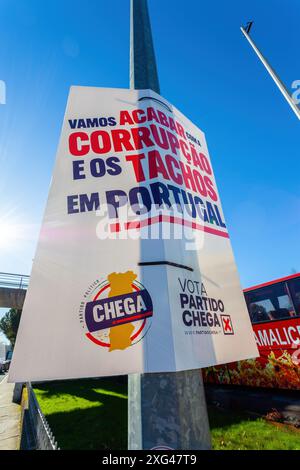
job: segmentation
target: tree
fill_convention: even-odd
[[[13,348],[16,338],[20,320],[21,312],[21,310],[12,308],[4,315],[0,321],[0,330],[7,338],[10,342]]]

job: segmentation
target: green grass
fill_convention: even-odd
[[[41,384],[34,387],[37,398],[61,449],[127,449],[127,384],[125,380],[93,379],[91,380],[78,380],[54,382]]]
[[[295,430],[288,426],[280,425],[280,427],[270,423],[261,418],[254,418],[244,413],[221,410],[213,407],[209,407],[209,419],[214,450],[300,450],[300,431]]]
[[[61,449],[127,449],[127,388],[126,377],[115,379],[98,379],[63,381],[46,383],[34,386],[35,392],[43,412],[46,416],[48,421]],[[278,427],[259,418],[249,417],[247,414],[221,410],[214,407],[209,407],[209,419],[214,450],[300,450],[300,432],[285,426]]]

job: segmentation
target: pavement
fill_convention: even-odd
[[[13,393],[15,384],[7,384],[7,376],[0,375],[0,451],[5,450],[18,450],[20,443],[21,408],[21,406],[12,402]]]
[[[300,426],[300,395],[299,391],[272,389],[264,389],[248,388],[237,386],[229,386],[206,385],[205,389],[207,404],[220,406],[224,408],[231,409],[238,411],[245,411],[263,416],[275,410],[281,414],[285,422],[295,425]]]

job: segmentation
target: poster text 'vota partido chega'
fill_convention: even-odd
[[[119,208],[128,204],[135,215],[149,214],[153,207],[177,208],[184,216],[224,228],[226,228],[218,203],[218,196],[214,183],[211,165],[201,146],[200,140],[193,136],[174,118],[153,107],[152,108],[120,111],[119,117],[106,117],[83,119],[69,119],[70,133],[68,142],[72,163],[72,177],[74,181],[108,177],[112,178],[112,188],[103,195],[99,192],[72,194],[67,197],[67,210],[69,214],[96,211],[105,203],[108,208],[108,216],[115,219],[119,217]],[[130,167],[137,185],[126,191],[116,185],[116,177],[122,173],[126,165]]]

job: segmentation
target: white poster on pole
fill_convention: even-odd
[[[105,89],[89,87],[71,87],[50,189],[10,370],[9,380],[16,382],[140,373],[189,370],[258,356],[253,333],[242,292],[204,134],[190,121],[162,97],[149,90]]]

